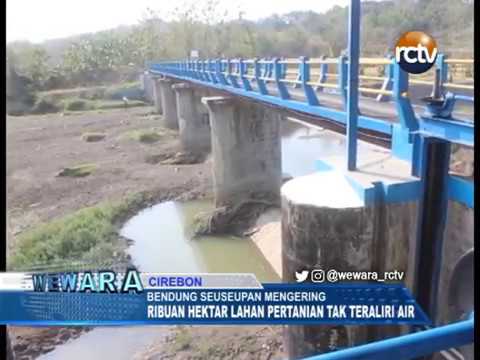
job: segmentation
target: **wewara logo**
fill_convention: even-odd
[[[428,71],[435,63],[438,51],[436,41],[429,35],[420,31],[411,31],[403,34],[397,41],[395,49],[395,58],[400,67],[405,71],[414,74],[419,74]]]

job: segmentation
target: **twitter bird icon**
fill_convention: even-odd
[[[299,282],[303,282],[307,279],[309,272],[308,270],[304,270],[300,272],[295,272],[296,281]]]

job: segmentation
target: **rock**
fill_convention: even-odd
[[[66,341],[70,339],[72,335],[73,334],[67,333],[62,333],[64,334],[60,334],[59,339],[62,341]]]
[[[102,140],[105,139],[106,135],[102,133],[87,133],[82,135],[82,139],[87,142],[97,142]]]
[[[21,352],[25,351],[28,347],[28,345],[24,343],[18,343],[20,344],[15,344],[13,347],[14,352]]]
[[[43,353],[47,353],[52,351],[56,348],[55,347],[54,345],[51,345],[44,347],[42,350]]]

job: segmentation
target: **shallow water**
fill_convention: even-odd
[[[279,278],[252,241],[247,238],[227,237],[203,237],[191,240],[191,232],[194,216],[200,212],[209,210],[213,207],[210,201],[194,201],[183,203],[170,201],[161,203],[141,211],[127,222],[121,230],[122,235],[135,241],[128,250],[135,265],[143,272],[239,272],[254,273],[261,282],[279,282]],[[98,360],[112,359],[119,360],[130,360],[138,351],[143,350],[156,339],[165,335],[167,330],[159,326],[148,326],[144,327],[98,327],[78,338],[56,347],[54,351],[39,357],[40,360],[75,359],[81,360],[85,359]]]
[[[149,344],[167,334],[166,328],[159,326],[147,326],[145,327],[98,327],[82,335],[78,338],[56,347],[54,351],[43,355],[37,358],[39,360],[61,360],[69,359],[87,360],[85,359],[93,360],[97,359],[102,360],[132,360],[137,352],[146,349]]]
[[[134,264],[143,272],[250,272],[256,274],[261,281],[278,281],[276,274],[252,241],[246,238],[230,237],[200,237],[196,239],[191,238],[194,219],[195,215],[213,208],[209,200],[203,201],[192,201],[184,203],[170,201],[161,203],[142,211],[126,223],[121,232],[124,237],[134,240],[133,244],[128,250]]]
[[[291,121],[284,121],[282,124],[282,171],[294,177],[308,174],[315,171],[315,161],[324,156],[329,156],[340,153],[345,152],[345,141],[344,136],[317,128],[308,127]]]

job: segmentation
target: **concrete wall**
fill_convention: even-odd
[[[405,279],[403,282],[413,295],[415,278],[417,227],[419,205],[417,201],[405,202],[388,203],[377,207],[376,212],[376,236],[374,250],[374,267],[376,271],[382,272],[395,270],[405,272]],[[396,325],[388,326],[374,326],[370,333],[374,339],[382,339],[397,336],[409,332],[409,327]]]

